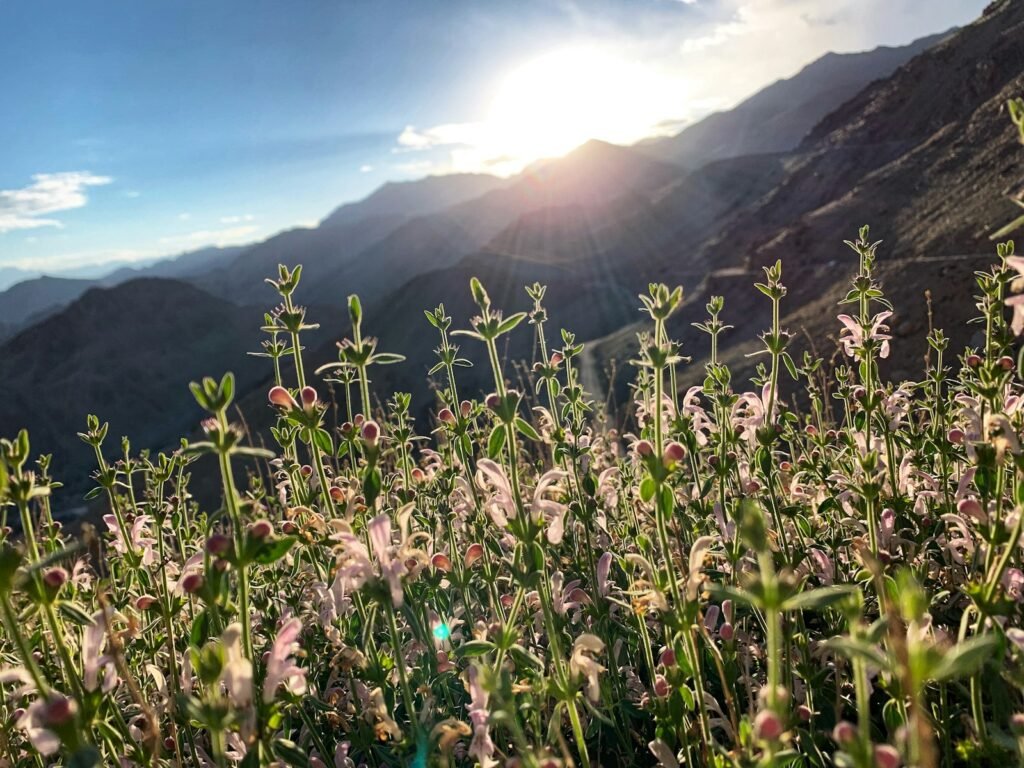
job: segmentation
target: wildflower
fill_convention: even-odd
[[[1019,336],[1024,330],[1024,281],[1024,257],[1016,256],[1007,256],[1005,264],[1019,273],[1010,284],[1010,290],[1015,294],[1004,300],[1005,305],[1011,307],[1013,311],[1011,325],[1012,334]]]
[[[268,395],[269,402],[273,405],[288,410],[298,409],[298,405],[290,393],[283,386],[275,386],[270,389]]]
[[[122,530],[115,515],[109,514],[103,516],[103,520],[109,531],[113,536],[112,545],[115,551],[124,556],[131,552],[137,557],[143,565],[153,565],[157,560],[153,546],[157,541],[149,536],[148,525],[153,519],[147,515],[140,515],[134,519],[128,532]]]
[[[873,755],[874,759],[874,763],[877,768],[899,768],[902,762],[899,752],[895,747],[887,744],[879,744],[874,746]]]
[[[224,686],[230,700],[235,707],[244,708],[250,706],[253,700],[253,671],[251,662],[245,657],[242,645],[242,627],[240,623],[234,622],[227,627],[222,636],[221,640],[225,653],[225,661],[220,676],[220,681]],[[249,621],[249,616],[244,618]]]
[[[391,716],[386,704],[382,687],[377,687],[370,692],[365,712],[373,725],[375,734],[378,740],[385,741],[389,739],[399,739],[402,735],[401,729],[397,723]]]
[[[86,691],[95,691],[98,687],[105,693],[112,691],[117,685],[119,680],[113,658],[103,653],[108,621],[113,618],[109,614],[105,616],[102,610],[93,615],[91,623],[84,627],[82,635],[81,652],[83,669],[82,682]],[[100,682],[100,672],[104,673],[101,686]]]
[[[310,386],[305,386],[300,393],[300,398],[304,409],[308,411],[312,409],[318,402],[318,394],[314,388]]]
[[[298,638],[302,629],[301,620],[293,617],[286,622],[279,632],[272,646],[266,664],[266,676],[263,687],[263,700],[267,703],[273,700],[279,686],[283,685],[287,691],[295,695],[302,695],[306,689],[305,671],[296,665],[292,657],[299,649]]]
[[[380,427],[375,421],[369,420],[362,425],[361,432],[362,439],[371,447],[375,447],[376,446],[380,436]]]
[[[703,569],[704,558],[714,542],[714,538],[710,536],[704,536],[697,539],[691,548],[689,558],[689,569],[686,586],[686,598],[692,601],[696,599],[704,580]]]
[[[382,514],[371,520],[368,527],[370,540],[373,550],[381,571],[381,575],[388,583],[394,607],[399,608],[403,603],[403,594],[400,576],[405,569],[404,563],[392,557],[390,549],[391,545],[391,521],[387,514]]]
[[[611,566],[613,559],[613,554],[610,552],[604,552],[598,560],[596,567],[596,582],[598,595],[602,597],[607,597],[609,593],[609,575]]]
[[[464,561],[467,568],[472,567],[477,562],[483,558],[484,553],[484,549],[482,545],[478,543],[473,543],[466,551]]]
[[[545,498],[545,494],[552,490],[557,490],[557,483],[566,477],[566,473],[559,470],[549,470],[539,480],[534,493],[531,509],[536,520],[542,516],[546,521],[547,527],[546,536],[549,542],[556,545],[561,543],[564,533],[564,521],[567,508],[564,504]]]
[[[25,709],[16,714],[15,726],[23,731],[34,749],[42,755],[47,756],[57,752],[60,747],[60,739],[50,728],[46,715],[47,701],[41,697],[38,697]],[[0,684],[11,683],[19,683],[22,685],[13,693],[17,697],[38,693],[29,672],[24,667],[15,667],[0,670]],[[55,691],[51,695],[60,696]]]
[[[855,357],[857,350],[864,348],[866,341],[881,342],[878,355],[883,359],[888,357],[890,350],[889,342],[893,338],[888,334],[889,328],[884,322],[894,313],[890,311],[883,311],[874,316],[866,334],[864,328],[856,320],[845,314],[841,314],[836,317],[844,326],[841,332],[839,341],[843,345],[845,354],[850,357]]]
[[[983,423],[985,439],[995,447],[998,461],[1002,461],[1007,452],[1015,455],[1021,452],[1020,444],[1015,430],[1006,415],[998,413],[986,413]]]
[[[478,667],[472,666],[467,670],[467,687],[471,699],[468,709],[472,727],[473,737],[467,753],[480,763],[481,768],[491,768],[499,764],[493,757],[496,748],[490,736],[489,719],[490,714],[487,708],[489,694],[482,685],[479,678],[480,674]]]
[[[606,670],[593,658],[604,651],[605,645],[603,641],[595,635],[588,633],[583,633],[575,640],[570,661],[570,670],[573,675],[585,678],[586,684],[586,695],[593,704],[600,700],[600,691],[598,675]]]
[[[664,741],[657,739],[648,743],[648,749],[654,755],[657,760],[657,768],[678,768],[681,764],[677,755],[674,755],[671,750]]]
[[[762,709],[754,719],[754,737],[763,741],[778,741],[779,737],[783,734],[785,728],[780,717],[769,709]]]
[[[843,720],[837,723],[833,729],[832,734],[832,738],[838,745],[843,746],[852,743],[857,737],[857,728],[851,722]]]

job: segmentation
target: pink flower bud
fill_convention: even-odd
[[[791,472],[793,467],[791,462],[787,460],[783,460],[785,461],[780,462],[779,467],[780,471],[785,472]]]
[[[774,712],[766,709],[759,712],[755,718],[754,725],[754,730],[755,738],[765,741],[777,741],[784,731],[784,725],[781,718]]]
[[[647,440],[641,440],[636,443],[635,448],[637,454],[642,457],[646,457],[652,455],[654,450],[653,445]]]
[[[468,548],[465,555],[465,564],[467,568],[472,566],[484,556],[484,549],[481,543],[473,543]]]
[[[354,427],[353,423],[349,421],[344,421],[340,427],[340,431],[347,436],[353,431]]]
[[[728,642],[732,640],[734,636],[734,629],[731,623],[725,622],[719,630],[719,635],[724,641]]]
[[[311,465],[306,464],[300,468],[300,472],[302,476],[307,478],[312,476],[313,472],[313,469]]]
[[[262,519],[253,523],[249,529],[250,535],[257,540],[262,540],[268,538],[273,532],[273,527],[270,521],[266,519]]]
[[[420,484],[426,481],[427,477],[423,470],[417,467],[413,469],[411,473],[411,477],[414,483]]]
[[[341,502],[345,500],[345,496],[343,489],[337,486],[331,486],[329,490],[329,494],[334,502]]]
[[[557,352],[553,352],[550,358],[550,366],[555,367],[559,366],[564,361],[564,357],[561,353],[556,351]]]
[[[998,362],[1000,366],[1004,371],[1010,371],[1013,367],[1014,363],[1012,358],[1005,355],[999,358]]]
[[[205,582],[204,578],[201,574],[195,573],[190,573],[185,576],[181,583],[183,591],[188,594],[195,594],[202,588]]]
[[[460,411],[463,417],[467,417],[471,414],[472,410],[472,404],[467,400],[463,400],[460,404]]]
[[[281,526],[282,532],[286,535],[292,535],[298,533],[299,528],[297,524],[291,521],[284,521]]]
[[[355,415],[354,419],[354,423],[356,427],[361,427],[366,420],[365,416],[361,413]]]
[[[289,410],[294,409],[298,406],[291,394],[283,386],[275,386],[269,390],[268,396],[270,403],[276,406]]]
[[[438,570],[447,573],[452,570],[452,563],[449,557],[443,553],[435,553],[431,559],[431,566]]]
[[[42,577],[45,584],[52,589],[58,589],[66,583],[69,577],[68,573],[63,567],[55,567],[46,570]]]
[[[722,602],[722,614],[725,621],[729,623],[732,623],[734,616],[734,605],[732,599],[727,599]]]
[[[134,604],[137,610],[143,611],[147,611],[157,603],[157,599],[151,595],[146,594],[137,597]]]
[[[366,421],[362,427],[361,432],[363,440],[370,446],[376,446],[380,436],[380,429],[378,424],[374,421]]]
[[[667,464],[673,464],[682,460],[685,456],[685,449],[680,443],[673,441],[667,444],[664,450],[663,460]]]
[[[318,395],[315,389],[310,386],[306,386],[301,391],[300,396],[302,404],[305,409],[310,409],[318,402]]]
[[[980,356],[976,354],[971,354],[966,358],[966,362],[969,367],[973,368],[977,368],[981,364],[982,360]]]
[[[501,403],[501,397],[496,393],[492,393],[486,396],[485,403],[486,407],[492,410],[496,410]]]
[[[896,748],[888,744],[879,744],[874,747],[873,753],[874,759],[874,765],[878,768],[899,768],[902,762],[899,752]]]
[[[851,722],[843,720],[837,723],[834,727],[832,733],[832,739],[840,746],[846,745],[852,743],[857,737],[857,728]]]
[[[503,593],[500,599],[502,606],[507,609],[511,608],[513,601],[513,596],[507,593]]]
[[[947,436],[948,441],[953,444],[962,444],[965,438],[965,434],[962,429],[954,427],[949,430]]]
[[[438,415],[438,420],[442,423],[452,425],[456,424],[456,419],[452,411],[448,408],[442,408]]]
[[[816,426],[812,424],[808,424],[805,428],[805,434],[812,437],[817,436],[818,430]]]
[[[677,658],[674,650],[670,648],[666,648],[662,650],[659,659],[659,663],[665,667],[670,668],[675,666],[677,662]]]
[[[654,692],[657,697],[662,698],[667,697],[670,692],[670,687],[668,682],[664,675],[658,674],[655,679],[654,688]]]
[[[806,723],[810,721],[813,715],[812,710],[806,705],[799,705],[796,711],[798,716],[801,721]]]
[[[206,543],[206,550],[212,555],[217,556],[225,554],[229,549],[231,545],[231,539],[227,535],[218,533],[210,536]]]
[[[73,719],[77,712],[77,705],[74,700],[58,693],[52,693],[46,701],[42,713],[42,720],[47,726],[58,727],[65,725]]]

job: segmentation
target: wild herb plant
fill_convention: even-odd
[[[719,353],[729,309],[715,296],[687,348],[710,347],[699,378],[668,329],[685,299],[682,289],[653,284],[640,299],[650,325],[640,336],[628,433],[598,421],[579,374],[582,346],[570,331],[552,334],[543,285],[527,287],[531,310],[504,316],[477,279],[469,287],[479,312],[460,330],[442,305],[426,314],[438,338],[432,421],[420,435],[412,395],[376,393],[370,375],[377,365],[402,362],[365,333],[362,305],[350,296],[351,335],[339,344],[339,359],[307,378],[302,341],[311,326],[299,304],[301,270],[282,267],[274,284],[282,304],[264,317],[263,355],[272,362],[273,451],[252,447],[234,420],[235,384],[231,375],[192,384],[206,436],[167,453],[133,452],[127,439],[112,447],[107,425],[91,415],[81,436],[97,455],[93,503],[104,506],[103,530],[70,537],[52,515],[55,469],[46,455],[33,462],[27,433],[0,442],[0,619],[0,760],[5,765],[272,766],[662,766],[882,766],[992,765],[1024,761],[1024,482],[1022,361],[1013,355],[1024,326],[1024,261],[1009,242],[998,245],[994,267],[977,275],[980,345],[955,357],[942,330],[930,332],[928,364],[920,382],[885,381],[891,308],[874,271],[880,247],[865,226],[850,243],[853,280],[836,323],[843,364],[832,367],[810,352],[795,361],[780,307],[786,293],[779,262],[756,287],[771,302],[773,323],[760,337],[765,357],[749,387],[738,381]],[[531,412],[498,351],[500,338],[530,332],[537,353],[531,382],[539,404]],[[455,340],[485,351],[492,389],[479,397],[458,376],[469,364]],[[188,491],[200,456],[218,468],[221,505],[202,505]],[[342,424],[335,428],[323,383],[340,384]]]

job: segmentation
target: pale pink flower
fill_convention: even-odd
[[[837,318],[843,325],[839,339],[843,346],[846,355],[852,357],[856,356],[856,351],[864,347],[866,341],[880,341],[879,356],[886,359],[890,352],[890,341],[893,337],[888,333],[889,327],[884,322],[894,314],[890,311],[884,311],[875,315],[867,332],[858,322],[848,315],[840,314]]]
[[[585,678],[586,695],[592,703],[597,703],[600,698],[599,674],[605,671],[604,667],[596,661],[595,657],[604,651],[605,645],[603,641],[595,635],[588,633],[584,633],[576,638],[570,660],[570,670],[573,675]]]
[[[122,555],[127,555],[129,551],[140,559],[141,563],[148,566],[154,564],[157,558],[153,546],[157,541],[149,536],[148,524],[153,520],[149,515],[140,515],[135,518],[127,532],[121,530],[115,515],[108,514],[103,516],[104,521],[113,537],[111,543],[115,551]]]
[[[282,626],[272,646],[267,661],[266,676],[263,687],[263,700],[268,703],[274,699],[278,687],[282,685],[292,694],[301,695],[306,691],[306,682],[305,671],[297,665],[292,657],[300,648],[298,638],[302,630],[302,624],[299,619],[293,617]]]
[[[245,658],[242,646],[242,625],[236,621],[226,628],[221,638],[226,660],[220,675],[220,681],[224,686],[230,700],[235,707],[244,708],[250,706],[253,701],[253,671],[251,662]],[[244,617],[248,621],[250,617]]]

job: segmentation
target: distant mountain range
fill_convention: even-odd
[[[750,341],[767,323],[767,302],[751,286],[760,265],[783,258],[788,294],[784,325],[827,355],[834,347],[834,300],[854,269],[842,243],[864,222],[883,240],[880,270],[897,304],[895,375],[919,375],[927,325],[924,289],[930,287],[935,321],[953,331],[970,311],[970,272],[991,259],[988,234],[1014,211],[1005,197],[1022,191],[1021,155],[1002,107],[1009,95],[1024,93],[1024,3],[1003,0],[972,25],[899,48],[824,57],[729,111],[710,116],[672,138],[628,148],[592,141],[563,158],[538,163],[512,180],[479,175],[444,176],[385,186],[359,203],[342,206],[314,228],[290,230],[247,248],[197,255],[145,269],[141,280],[111,274],[108,284],[40,277],[0,292],[0,321],[14,332],[0,347],[0,370],[8,395],[0,405],[0,435],[30,425],[36,449],[57,452],[61,477],[80,475],[92,459],[70,447],[87,411],[94,410],[141,446],[161,446],[194,429],[198,416],[185,385],[193,377],[234,369],[239,375],[243,411],[254,430],[269,420],[264,393],[270,367],[243,354],[258,345],[261,311],[276,301],[264,280],[280,262],[305,265],[298,297],[323,328],[306,342],[312,364],[334,359],[334,340],[347,335],[343,298],[354,291],[364,298],[367,331],[380,338],[381,349],[406,354],[408,363],[383,369],[376,386],[414,392],[420,414],[433,405],[426,383],[435,341],[421,311],[442,302],[462,328],[473,312],[467,281],[478,275],[506,311],[527,308],[526,283],[547,283],[552,337],[564,326],[586,342],[587,386],[620,397],[618,381],[605,373],[610,360],[629,360],[639,317],[636,296],[651,280],[685,284],[688,296],[675,331],[694,360],[687,377],[699,378],[705,341],[690,328],[712,293],[726,296],[725,319],[738,328],[723,340],[722,354],[748,372]],[[522,331],[502,353],[529,360],[534,353],[529,332]],[[489,373],[482,367],[468,370],[463,391],[487,388]]]

